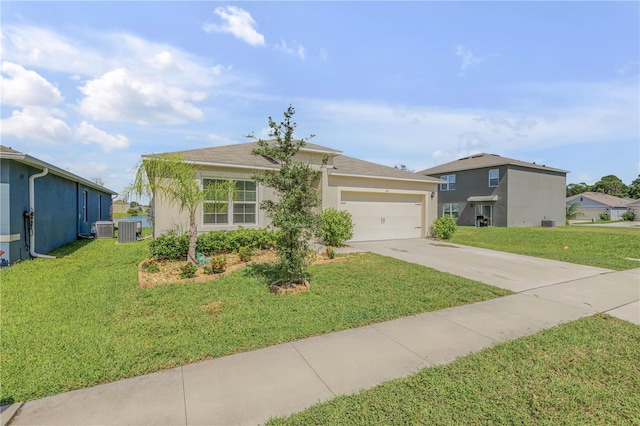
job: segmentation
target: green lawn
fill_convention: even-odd
[[[419,425],[471,425],[512,424],[535,425],[638,425],[640,417],[640,327],[605,315],[597,315],[549,329],[535,335],[501,344],[466,357],[446,366],[427,368],[415,376],[386,383],[372,389],[350,396],[342,396],[286,418],[271,420],[270,425]]]
[[[455,243],[544,258],[617,270],[631,269],[640,267],[640,261],[627,259],[640,259],[640,229],[628,228],[568,226],[553,228],[515,228],[493,227],[489,228],[459,227],[452,240]]]
[[[305,337],[496,297],[510,292],[417,265],[371,254],[352,255],[346,261],[311,267],[311,291],[293,296],[280,296],[269,293],[267,287],[273,272],[268,265],[254,265],[207,283],[168,285],[147,289],[138,288],[136,266],[148,253],[148,241],[119,245],[112,239],[78,241],[55,252],[59,259],[39,259],[20,263],[0,271],[1,393],[2,402],[29,400],[214,357],[260,348]]]

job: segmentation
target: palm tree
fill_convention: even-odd
[[[196,264],[196,250],[197,234],[196,211],[206,201],[214,201],[208,205],[216,211],[227,208],[228,202],[235,192],[235,182],[228,180],[219,180],[203,186],[195,178],[197,169],[196,165],[185,161],[181,156],[173,154],[163,154],[157,155],[145,156],[136,167],[134,180],[125,190],[126,198],[131,194],[149,197],[155,200],[162,200],[178,206],[181,212],[185,210],[189,212],[189,245],[187,261]]]

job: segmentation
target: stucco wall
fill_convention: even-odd
[[[566,177],[564,173],[517,167],[511,166],[508,171],[508,208],[507,227],[541,226],[542,220],[554,220],[558,226],[565,224],[566,216]]]

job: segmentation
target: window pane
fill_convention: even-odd
[[[256,208],[256,204],[235,203],[233,207],[234,212],[233,217],[234,224],[245,224],[249,223],[251,224],[256,223],[256,214],[255,216]]]
[[[228,203],[215,203],[207,202],[203,205],[204,209],[203,222],[206,224],[228,224]]]

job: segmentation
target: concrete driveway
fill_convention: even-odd
[[[352,247],[418,264],[516,292],[520,292],[550,285],[567,282],[612,272],[611,270],[532,257],[426,239],[392,240],[348,243]]]

